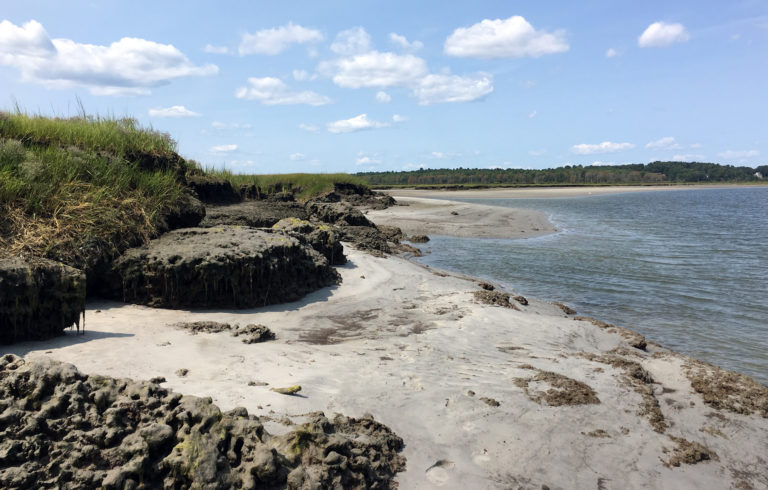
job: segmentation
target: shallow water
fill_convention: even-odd
[[[464,199],[460,201],[492,205],[536,209],[546,212],[560,232],[543,237],[509,240],[436,237],[422,248],[431,252],[419,261],[428,265],[494,280],[521,294],[569,303],[580,313],[634,329],[666,347],[751,376],[768,385],[768,187],[661,191],[553,199]]]

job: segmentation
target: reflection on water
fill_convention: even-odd
[[[768,201],[768,187],[753,188],[705,189],[651,192],[557,199],[465,199],[461,201],[501,206],[537,209],[548,213],[560,232],[549,236],[528,239],[502,240],[436,237],[425,247],[431,252],[420,261],[432,266],[493,279],[520,293],[570,303],[581,314],[590,315],[637,330],[652,340],[673,349],[748,374],[768,384]]]

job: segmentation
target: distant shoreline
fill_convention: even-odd
[[[426,198],[451,200],[451,198],[515,199],[536,198],[555,198],[640,192],[686,190],[735,188],[742,187],[747,188],[768,186],[767,184],[702,184],[650,185],[606,186],[564,186],[542,187],[490,187],[479,189],[439,189],[397,188],[381,189],[377,191],[388,194],[396,199],[401,198]]]

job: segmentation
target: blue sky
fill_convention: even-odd
[[[115,1],[4,1],[0,16],[0,108],[11,109],[15,100],[28,111],[61,116],[76,115],[78,97],[89,113],[131,116],[176,138],[180,153],[208,165],[255,173],[324,172],[456,167],[543,168],[571,164],[646,162],[673,159],[756,165],[765,164],[768,150],[768,5],[766,1],[565,1],[531,2],[499,1],[293,1],[289,2]]]

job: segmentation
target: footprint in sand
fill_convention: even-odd
[[[432,483],[437,486],[442,486],[447,484],[451,477],[450,472],[455,467],[455,463],[449,460],[441,459],[426,470],[426,478]]]

